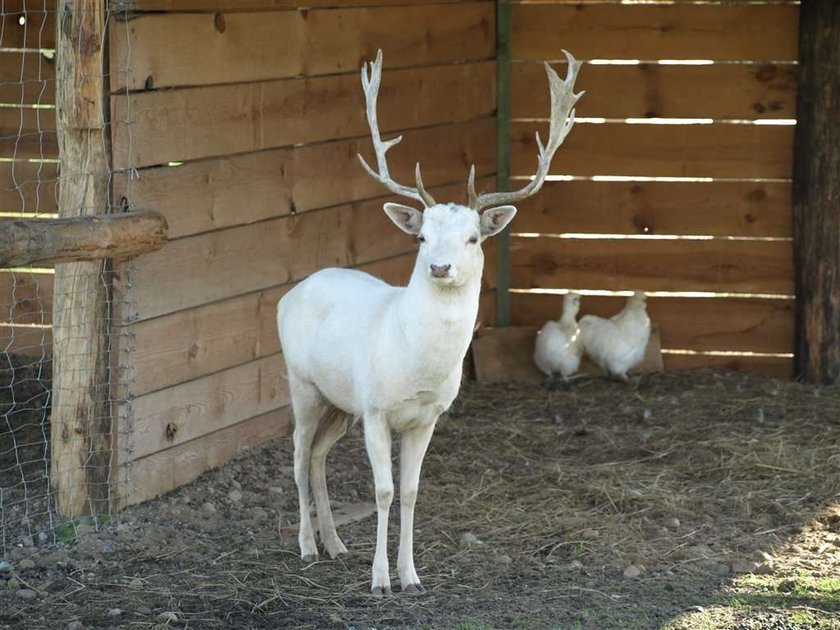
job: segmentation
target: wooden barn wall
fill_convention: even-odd
[[[617,1],[581,2],[514,2],[512,8],[512,175],[530,176],[535,162],[534,130],[543,130],[548,106],[542,59],[561,60],[563,47],[584,62],[577,85],[588,91],[577,108],[577,124],[552,164],[553,181],[520,208],[511,245],[511,319],[514,324],[540,324],[559,315],[564,289],[583,290],[582,311],[605,315],[619,311],[624,299],[612,293],[640,289],[653,293],[648,302],[652,319],[660,325],[666,368],[719,365],[791,376],[794,337],[791,175],[796,93],[798,6],[791,2],[655,2],[624,4]]]
[[[395,178],[412,183],[414,162],[420,160],[426,185],[437,199],[465,200],[468,166],[475,162],[482,187],[492,188],[495,180],[495,9],[493,1],[445,2],[308,2],[305,10],[279,0],[133,0],[131,16],[114,16],[110,23],[110,44],[115,202],[127,208],[148,208],[163,212],[169,221],[171,242],[158,252],[138,258],[123,270],[120,290],[134,306],[120,313],[131,334],[118,362],[132,402],[120,413],[130,438],[128,503],[138,502],[180,486],[245,449],[289,431],[290,406],[275,322],[275,304],[294,284],[323,266],[356,267],[395,283],[406,283],[413,263],[415,241],[395,228],[382,212],[383,189],[364,173],[355,156],[358,151],[373,159],[359,78],[360,64],[384,50],[384,72],[379,98],[379,121],[385,138],[402,132],[405,141],[388,154]],[[493,322],[493,272],[488,273],[482,318]],[[493,250],[489,251],[487,269],[494,270]]]
[[[3,0],[0,10],[0,221],[18,218],[52,217],[57,211],[58,152],[55,128],[55,4],[44,0]],[[50,356],[53,290],[52,268],[40,266],[35,269],[12,270],[0,268],[0,351],[36,357]]]

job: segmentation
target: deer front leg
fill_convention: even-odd
[[[419,480],[422,462],[434,430],[435,422],[409,430],[402,435],[401,454],[400,488],[401,492],[400,498],[401,516],[400,541],[397,564],[402,590],[409,593],[415,593],[423,590],[415,569],[413,555],[413,530],[414,510],[419,484]]]
[[[377,509],[377,535],[376,548],[372,568],[372,578],[371,593],[378,596],[390,594],[391,590],[387,552],[387,544],[389,512],[394,492],[391,465],[391,433],[384,416],[364,416],[365,442],[374,477]]]

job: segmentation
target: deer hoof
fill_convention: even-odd
[[[382,587],[376,586],[371,588],[371,594],[376,597],[391,596],[391,587]]]
[[[310,554],[302,556],[302,562],[305,564],[310,564],[315,562],[319,559],[317,554]]]
[[[424,588],[419,582],[414,584],[409,584],[403,587],[402,590],[403,593],[412,594],[419,594],[425,592]]]

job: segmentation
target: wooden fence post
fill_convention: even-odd
[[[51,426],[51,473],[59,514],[68,517],[107,511],[109,502],[110,458],[112,438],[108,405],[108,371],[107,367],[109,292],[103,277],[109,262],[99,261],[55,264],[53,391]],[[110,134],[106,116],[108,111],[105,54],[106,0],[59,0],[57,4],[57,123],[61,168],[59,215],[65,217],[106,214],[109,206]]]
[[[804,380],[829,384],[840,383],[840,113],[840,4],[831,0],[809,0],[802,3],[800,9],[800,71],[797,103],[793,179],[793,198],[796,277],[796,372]]]

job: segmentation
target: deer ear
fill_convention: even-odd
[[[515,206],[501,206],[485,210],[481,215],[480,220],[481,233],[483,238],[487,238],[495,235],[502,231],[510,222],[514,217],[517,211]]]
[[[408,234],[417,235],[422,227],[423,214],[414,208],[394,203],[384,203],[384,210],[385,212],[395,225]]]

